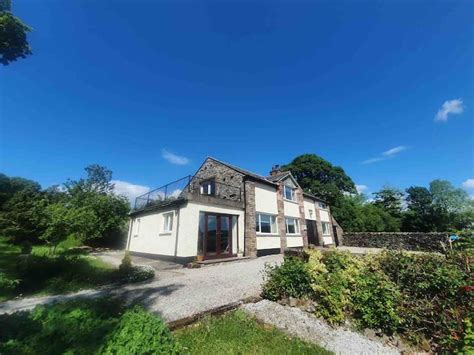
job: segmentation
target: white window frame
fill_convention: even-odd
[[[170,233],[173,231],[174,213],[174,212],[163,213],[163,224],[162,233]]]
[[[300,235],[300,226],[299,219],[295,217],[285,217],[285,222],[286,234],[289,235]],[[288,225],[289,227],[289,220],[293,220],[293,221],[295,228],[295,233],[290,233],[289,230]]]
[[[263,213],[256,213],[256,233],[259,235],[274,235],[278,234],[277,217],[274,215]],[[261,232],[261,216],[269,216],[270,218],[270,233],[265,232]]]
[[[292,187],[288,185],[284,185],[283,194],[284,199],[290,201],[296,201],[295,192],[295,188]],[[291,191],[290,196],[291,194],[291,199],[287,198],[287,189],[289,189]]]
[[[208,180],[201,182],[200,187],[200,193],[201,195],[214,196],[215,194],[216,185],[215,180],[209,179],[211,180]],[[213,190],[214,188],[214,192]]]
[[[139,236],[140,224],[140,218],[138,218],[134,220],[133,227],[132,227],[134,232],[133,235],[134,238],[137,238]]]
[[[311,209],[308,210],[309,214],[309,218],[312,219],[313,219],[313,215],[314,211]]]
[[[322,225],[322,232],[323,236],[329,236],[331,235],[330,228],[330,223],[328,222],[323,222],[321,223]],[[325,232],[325,226],[327,230]]]

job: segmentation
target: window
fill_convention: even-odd
[[[215,195],[215,181],[213,180],[207,180],[209,181],[202,182],[200,186],[200,193],[203,195]]]
[[[309,209],[309,218],[312,219],[313,219],[313,210],[311,209]]]
[[[289,234],[300,234],[299,221],[297,218],[286,217],[288,218],[285,218],[286,229],[286,233]]]
[[[322,222],[322,227],[323,235],[331,235],[330,230],[330,223],[326,222]]]
[[[318,203],[320,208],[323,209],[327,209],[327,204],[322,202],[320,202]]]
[[[256,230],[258,233],[267,234],[277,234],[276,216],[265,214],[257,214],[256,217]]]
[[[171,232],[173,227],[173,212],[169,213],[167,213],[163,215],[164,222],[163,225],[163,232],[166,233]]]
[[[289,186],[285,185],[284,186],[284,198],[291,201],[295,201],[295,189]]]
[[[139,233],[140,225],[140,218],[136,219],[135,218],[133,225],[133,231],[134,229],[133,235],[134,237],[138,237]]]

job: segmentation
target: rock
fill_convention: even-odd
[[[296,298],[290,297],[289,300],[289,306],[294,307],[296,307],[298,303],[298,300]]]
[[[377,335],[375,330],[371,329],[365,329],[364,331],[364,335],[368,338],[372,340],[376,340],[377,339]]]

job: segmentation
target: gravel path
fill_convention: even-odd
[[[158,279],[153,281],[140,284],[132,284],[119,287],[94,290],[85,290],[76,294],[27,298],[0,303],[0,313],[10,313],[22,310],[30,309],[39,304],[57,302],[77,297],[96,297],[110,295],[123,297],[130,302],[141,302],[147,309],[160,315],[168,322],[174,321],[193,316],[200,313],[256,296],[260,294],[262,279],[262,272],[265,263],[280,263],[284,258],[280,255],[272,255],[259,258],[208,266],[197,269],[186,269],[164,270],[158,272]]]
[[[340,327],[336,328],[332,328],[326,323],[303,311],[298,308],[283,306],[277,303],[265,300],[255,303],[243,304],[241,308],[261,321],[265,323],[270,324],[294,336],[296,336],[306,341],[317,344],[328,350],[335,352],[337,354],[399,354],[398,349],[390,347],[378,342],[369,339],[358,333]]]

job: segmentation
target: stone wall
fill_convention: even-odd
[[[357,233],[344,233],[343,238],[343,245],[346,246],[395,249],[401,249],[415,251],[434,251],[443,252],[443,244],[446,245],[448,238],[448,233],[396,232],[359,232]]]

